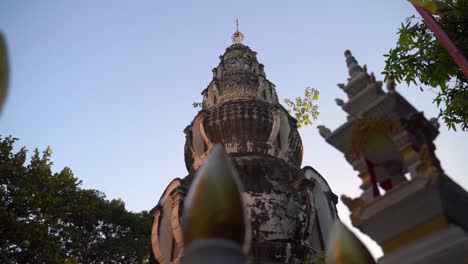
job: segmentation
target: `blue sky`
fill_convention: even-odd
[[[311,165],[323,175],[338,195],[359,196],[359,179],[342,155],[319,136],[316,125],[321,124],[333,129],[344,123],[346,115],[334,102],[334,98],[346,98],[336,83],[345,82],[348,76],[343,51],[350,48],[361,65],[365,64],[381,80],[385,53],[395,44],[397,29],[404,18],[416,13],[407,1],[344,0],[328,1],[248,1],[123,1],[110,0],[54,1],[30,1],[2,0],[0,4],[0,31],[6,36],[11,64],[10,92],[0,120],[0,134],[20,137],[19,146],[43,149],[50,144],[54,152],[53,158],[55,171],[69,165],[85,187],[104,191],[109,198],[122,198],[131,211],[150,210],[157,202],[166,185],[175,177],[183,177],[187,174],[183,158],[184,130],[197,112],[191,104],[202,99],[200,93],[208,85],[212,76],[211,69],[219,63],[219,57],[230,44],[230,37],[235,29],[235,19],[239,18],[241,30],[246,38],[244,43],[257,52],[260,62],[264,64],[267,77],[275,84],[281,99],[301,96],[306,85],[320,89],[320,115],[314,126],[301,129],[305,153],[303,165]],[[468,143],[468,133],[448,131],[443,123],[436,143],[438,156],[446,172],[466,189],[468,180],[464,173]],[[432,103],[435,93],[400,84],[396,89],[429,118],[437,115],[437,107]],[[348,210],[339,204],[341,218],[348,223]],[[382,254],[372,243],[367,242],[376,256]]]

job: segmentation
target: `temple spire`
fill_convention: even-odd
[[[243,39],[244,41],[244,36],[239,30],[238,19],[236,19],[236,30],[233,34],[232,36],[232,40],[233,44],[242,44]]]
[[[348,68],[349,76],[352,77],[356,74],[363,71],[362,67],[360,66],[355,58],[352,54],[350,50],[346,50],[344,54],[345,54],[347,66]]]

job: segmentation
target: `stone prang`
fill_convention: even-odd
[[[203,97],[202,108],[191,123],[184,131],[186,136],[185,151],[185,163],[189,173],[184,179],[175,179],[167,188],[156,207],[151,211],[154,217],[152,240],[152,252],[155,263],[178,263],[183,254],[184,244],[181,228],[181,210],[186,191],[198,170],[215,144],[221,143],[235,166],[244,189],[243,198],[252,230],[252,241],[247,263],[309,263],[319,253],[325,249],[331,225],[337,217],[336,205],[337,199],[322,176],[310,166],[301,168],[303,149],[302,141],[297,129],[296,121],[279,102],[275,86],[266,77],[263,65],[258,62],[255,52],[242,43],[243,35],[237,30],[233,37],[233,43],[220,58],[220,63],[213,71],[213,79],[202,93]]]
[[[204,160],[209,149],[216,143],[223,143],[228,153],[232,155],[260,154],[265,156],[277,158],[296,167],[300,167],[302,160],[302,142],[296,127],[296,122],[278,102],[275,86],[266,77],[262,65],[257,61],[256,53],[247,46],[237,43],[227,48],[218,66],[213,71],[213,79],[208,86],[202,93],[203,97],[202,108],[193,121],[185,130],[186,135],[185,156],[186,166],[189,171],[197,170]]]

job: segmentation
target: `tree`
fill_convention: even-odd
[[[408,86],[410,83],[424,87],[436,88],[437,95],[434,101],[440,110],[439,117],[443,119],[449,129],[456,129],[455,125],[459,124],[464,131],[468,131],[468,78],[452,59],[439,41],[435,38],[434,34],[421,19],[412,16],[402,23],[398,33],[399,37],[395,47],[386,54],[386,64],[383,74],[397,82],[405,82]],[[424,0],[412,1],[434,14],[438,22],[460,50],[464,56],[468,57],[468,39],[465,34],[468,30],[468,7],[467,0]]]
[[[287,109],[289,113],[294,112],[294,116],[297,121],[297,127],[300,128],[303,126],[312,125],[313,121],[317,119],[319,114],[318,109],[318,105],[313,102],[318,100],[319,92],[318,90],[314,88],[306,87],[304,94],[304,98],[298,97],[293,101],[285,98],[284,103],[291,109]]]
[[[27,164],[27,151],[24,147],[14,154],[13,149],[16,139],[10,136],[5,138],[0,138],[0,263],[141,263],[148,259],[150,240],[151,218],[147,212],[135,213],[127,211],[122,200],[106,200],[104,194],[96,190],[89,190],[80,188],[81,182],[73,174],[70,168],[65,168],[54,174],[51,169],[51,159],[52,152],[49,147],[41,153],[36,149]]]

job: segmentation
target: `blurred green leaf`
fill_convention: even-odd
[[[417,6],[421,7],[432,14],[445,15],[455,11],[454,8],[445,1],[437,0],[409,0],[411,3]]]
[[[6,98],[8,88],[9,76],[9,71],[8,56],[7,51],[6,42],[3,36],[0,31],[0,114]]]

